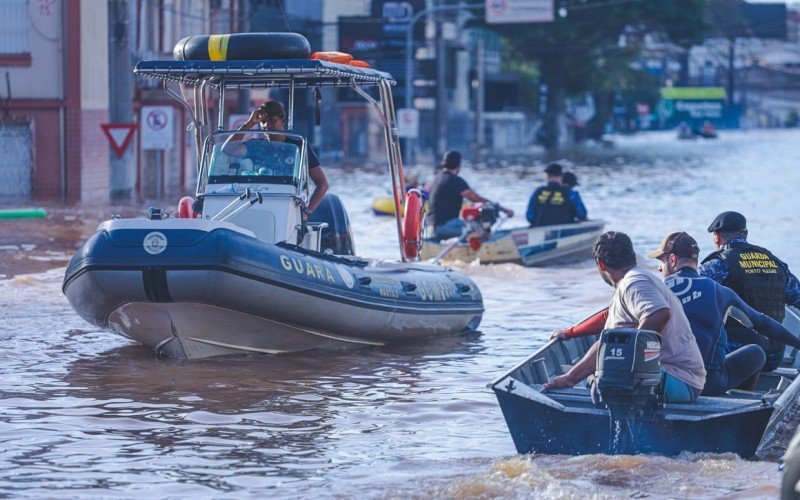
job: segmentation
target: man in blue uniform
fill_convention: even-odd
[[[574,222],[577,217],[575,206],[570,197],[569,189],[562,185],[563,167],[557,163],[551,163],[545,170],[547,177],[547,184],[537,188],[531,195],[526,213],[526,217],[531,226],[543,226],[569,223]]]
[[[708,278],[701,277],[697,272],[699,248],[694,238],[684,232],[675,232],[666,236],[658,249],[647,256],[661,261],[659,268],[665,278],[665,282],[680,299],[706,366],[707,377],[703,395],[716,396],[734,388],[753,389],[766,360],[764,350],[758,345],[746,345],[728,351],[725,321],[729,315],[747,324],[753,329],[780,344],[800,347],[800,341],[778,322],[748,306],[734,291]]]
[[[587,210],[578,192],[575,188],[578,184],[577,176],[573,173],[568,171],[563,173],[562,180],[562,185],[569,189],[570,198],[575,206],[576,217],[578,221],[583,221],[587,220]]]
[[[434,226],[434,239],[441,240],[460,236],[464,229],[466,222],[458,218],[464,198],[474,202],[490,203],[490,201],[472,190],[466,181],[458,175],[461,165],[461,155],[458,151],[450,150],[444,154],[443,161],[439,172],[432,183],[430,189],[430,210],[427,217],[428,223]],[[508,208],[498,207],[511,218],[514,212]]]
[[[789,270],[787,265],[766,249],[748,243],[745,217],[740,213],[729,211],[721,214],[712,222],[708,229],[712,236],[717,250],[705,258],[698,270],[699,274],[731,288],[750,306],[779,322],[783,321],[787,304],[800,308],[800,282]],[[730,348],[735,348],[741,345],[752,344],[760,345],[768,355],[764,371],[774,370],[783,358],[784,345],[740,326],[733,324],[728,328],[729,344]]]

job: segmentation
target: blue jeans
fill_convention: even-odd
[[[662,382],[664,401],[667,403],[693,403],[699,395],[701,391],[691,386],[677,378],[663,371],[662,372]]]
[[[442,240],[460,236],[466,226],[466,222],[458,218],[453,218],[440,225],[435,226],[433,238],[436,240]]]

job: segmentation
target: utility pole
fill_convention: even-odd
[[[736,36],[733,35],[728,38],[728,63],[727,86],[727,97],[729,106],[734,106],[735,64],[735,52]]]
[[[447,53],[445,40],[443,34],[443,21],[437,19],[436,24],[436,58],[437,62],[436,93],[436,141],[435,154],[437,159],[441,157],[447,149],[448,119],[448,95],[446,81]]]
[[[481,161],[482,157],[482,153],[485,143],[485,130],[484,119],[485,97],[485,42],[483,32],[479,32],[477,42],[476,67],[477,87],[475,90],[476,98],[475,120],[476,132],[476,161]]]
[[[130,5],[128,0],[110,0],[108,12],[109,34],[109,119],[111,123],[133,123],[133,111],[132,107],[133,85],[129,29],[130,21]],[[110,149],[110,199],[114,201],[128,200],[132,198],[135,179],[135,148],[129,146],[122,156],[118,157],[114,151]]]

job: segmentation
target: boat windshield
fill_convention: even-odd
[[[302,152],[304,141],[300,136],[284,134],[273,134],[267,135],[261,132],[254,131],[245,133],[220,133],[211,136],[207,145],[204,165],[208,171],[208,184],[235,183],[289,184],[296,186],[300,185]]]

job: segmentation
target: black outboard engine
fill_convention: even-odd
[[[478,221],[485,231],[489,232],[491,228],[497,220],[498,216],[498,205],[494,203],[486,203],[479,208],[479,212]]]
[[[605,405],[609,408],[611,419],[611,439],[609,453],[635,453],[639,431],[646,411],[652,411],[656,404],[656,390],[661,382],[660,361],[661,339],[659,334],[653,331],[628,328],[604,330],[601,335],[593,389],[593,397],[596,390]]]
[[[355,250],[349,218],[343,204],[337,195],[328,193],[323,199],[319,205],[309,217],[307,222],[324,222],[328,224],[327,228],[323,229],[321,241],[321,251],[331,250],[335,255],[355,255]]]

